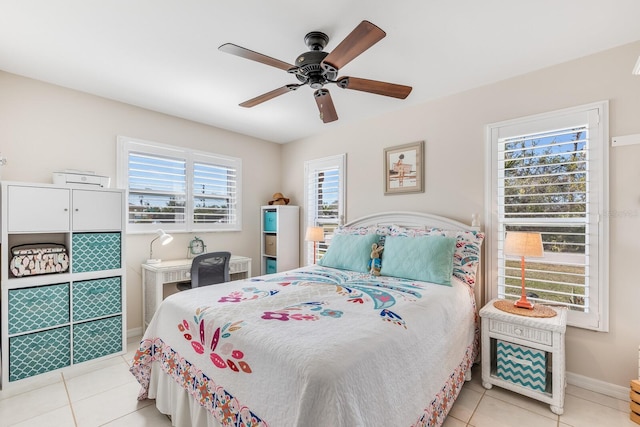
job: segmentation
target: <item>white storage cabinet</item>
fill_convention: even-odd
[[[42,374],[66,368],[91,360],[123,354],[125,350],[125,273],[124,250],[125,198],[123,190],[83,188],[6,181],[1,183],[0,276],[1,300],[1,383],[3,389],[16,382]],[[66,272],[16,276],[11,271],[12,248],[27,244],[56,244],[65,246],[69,257],[69,268]]]
[[[261,275],[281,272],[299,267],[299,207],[286,205],[261,206]]]

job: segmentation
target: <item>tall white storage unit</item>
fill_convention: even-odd
[[[124,233],[125,217],[125,194],[123,190],[12,182],[1,182],[1,239],[0,254],[2,387],[48,372],[56,371],[91,360],[124,354],[126,341]],[[12,266],[13,248],[41,248],[54,245],[66,247],[69,270],[39,274],[37,255],[20,255],[20,263]]]
[[[261,274],[268,274],[285,271],[299,267],[299,207],[286,205],[261,206]]]

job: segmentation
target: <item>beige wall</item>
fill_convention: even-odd
[[[253,274],[259,274],[259,242],[260,206],[266,204],[272,194],[280,190],[280,177],[275,171],[280,169],[281,145],[271,143],[204,125],[10,74],[0,71],[0,154],[8,159],[8,164],[0,169],[2,180],[51,183],[51,172],[67,169],[89,170],[112,177],[112,188],[116,183],[116,136],[122,135],[242,158],[243,164],[243,232],[197,233],[205,242],[208,250],[229,250],[235,254],[248,256],[253,259]],[[141,300],[141,263],[148,258],[151,235],[128,235],[126,239],[127,283],[127,329],[134,330],[142,327]],[[195,234],[174,234],[174,241],[168,246],[154,246],[154,256],[169,259],[186,257],[188,243]]]
[[[484,216],[485,126],[490,123],[603,100],[610,100],[610,137],[640,133],[640,76],[630,75],[640,52],[640,41],[592,56],[403,110],[353,126],[327,126],[327,133],[285,145],[282,155],[283,164],[300,165],[306,160],[347,152],[347,219],[351,220],[363,215],[386,210],[413,210],[437,213],[469,223],[474,212]],[[606,333],[569,328],[567,335],[567,368],[570,372],[627,388],[629,380],[637,377],[638,349],[640,342],[640,285],[636,268],[640,258],[640,145],[611,148],[610,156],[610,332]],[[383,196],[383,148],[419,140],[425,140],[426,185],[424,194]],[[302,166],[283,170],[284,192],[300,200],[303,196],[303,173]],[[426,69],[423,84],[439,84],[430,80]],[[370,96],[354,92],[350,96]]]

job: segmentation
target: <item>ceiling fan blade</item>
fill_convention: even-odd
[[[295,66],[285,62],[250,50],[240,46],[230,43],[222,44],[218,49],[221,51],[235,55],[243,58],[252,60],[287,71]]]
[[[327,89],[319,89],[314,92],[314,96],[319,110],[321,120],[325,123],[329,123],[338,119],[337,113],[334,106],[330,93]]]
[[[409,95],[412,90],[412,87],[408,86],[385,82],[352,77],[341,77],[336,82],[338,86],[345,89],[349,89],[372,93],[380,95],[404,99]]]
[[[321,66],[327,71],[337,72],[338,70],[386,36],[385,32],[373,24],[365,20],[363,21],[322,61]]]
[[[248,108],[253,107],[283,94],[296,90],[299,87],[303,84],[290,84],[279,88],[263,94],[239,104],[240,106]]]

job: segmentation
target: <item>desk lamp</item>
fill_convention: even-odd
[[[173,240],[173,236],[164,232],[162,229],[158,229],[156,233],[158,235],[150,242],[150,255],[148,261],[147,259],[147,264],[156,264],[161,262],[161,259],[154,259],[152,254],[153,250],[153,244],[158,238],[163,246],[169,244]]]

